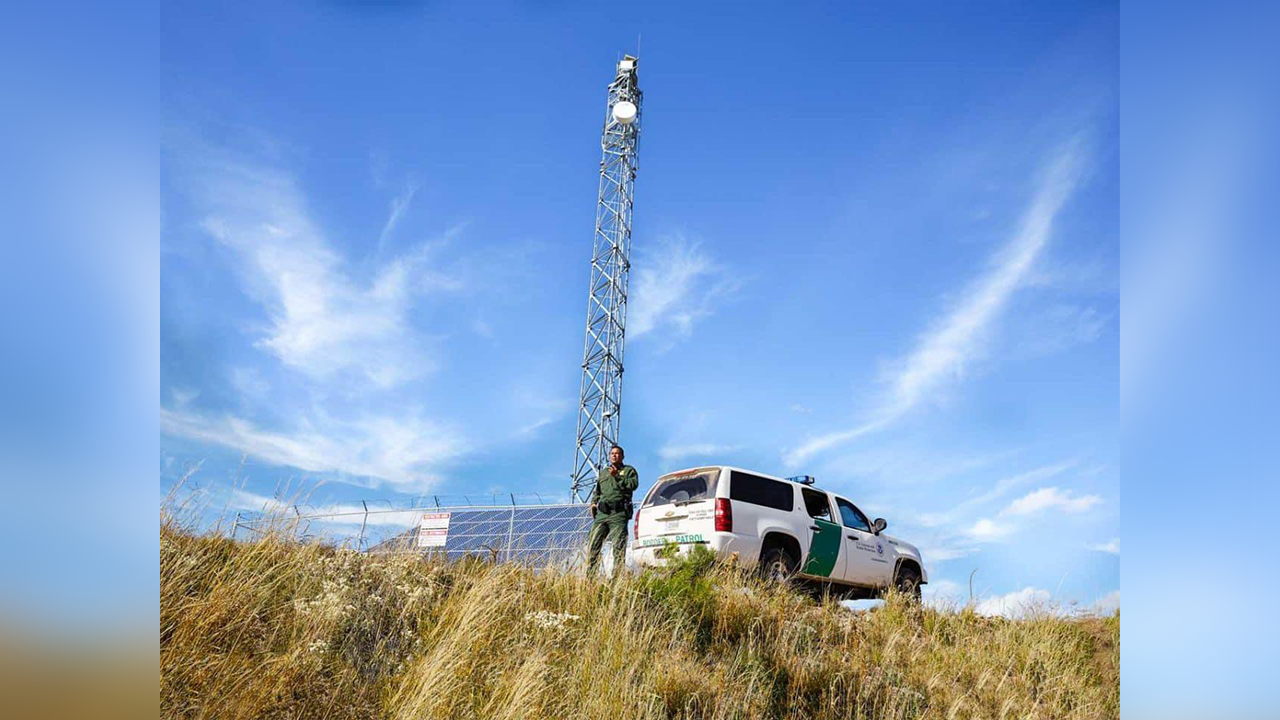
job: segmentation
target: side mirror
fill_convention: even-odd
[[[887,525],[887,521],[883,518],[877,518],[873,523],[872,528],[875,534],[878,535],[886,529]]]

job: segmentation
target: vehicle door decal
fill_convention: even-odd
[[[819,529],[813,531],[813,536],[810,543],[808,556],[805,564],[801,572],[818,577],[829,577],[834,569],[840,550],[842,538],[841,525],[820,519],[810,519]]]

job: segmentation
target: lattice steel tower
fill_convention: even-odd
[[[594,486],[599,469],[606,464],[609,447],[618,440],[619,429],[634,185],[641,120],[642,94],[637,84],[637,59],[627,54],[618,64],[615,78],[608,87],[608,100],[602,138],[602,156],[590,278],[585,339],[571,492],[574,502],[587,499]]]

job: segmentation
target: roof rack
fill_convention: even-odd
[[[815,477],[808,475],[799,475],[786,478],[787,480],[804,485],[813,485],[815,482]]]

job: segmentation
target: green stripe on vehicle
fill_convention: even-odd
[[[820,577],[829,577],[834,568],[839,555],[841,543],[841,525],[818,519],[813,520],[818,529],[813,531],[813,537],[810,544],[807,560],[801,572],[810,575]]]

